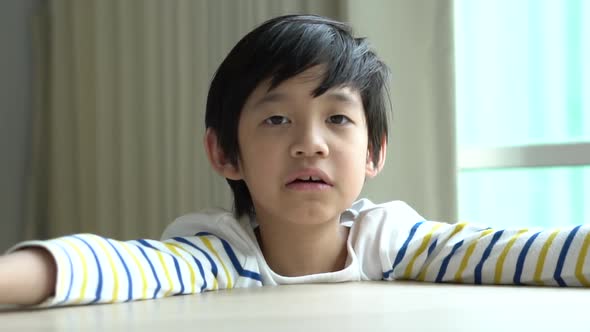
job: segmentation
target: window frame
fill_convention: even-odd
[[[575,142],[573,143],[551,144],[542,144],[522,146],[489,147],[475,148],[460,148],[458,155],[458,172],[470,170],[485,169],[489,170],[503,168],[546,167],[579,166],[590,165],[590,142]]]

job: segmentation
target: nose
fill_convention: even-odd
[[[291,156],[296,158],[313,157],[327,157],[329,153],[329,150],[325,135],[319,128],[315,128],[311,125],[302,128],[297,132],[293,143],[290,148],[290,152]]]

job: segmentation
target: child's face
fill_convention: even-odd
[[[284,82],[268,93],[268,82],[258,86],[246,101],[239,121],[238,138],[240,149],[238,176],[245,181],[252,197],[258,221],[263,225],[266,220],[279,221],[301,224],[316,224],[335,220],[359,196],[366,175],[373,175],[369,156],[367,127],[360,92],[347,87],[332,89],[313,99],[312,92],[321,82],[321,67],[317,66]],[[319,182],[307,181],[310,176],[321,178]],[[296,180],[301,177],[304,181]]]

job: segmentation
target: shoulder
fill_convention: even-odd
[[[342,215],[352,219],[348,222],[352,224],[349,243],[358,259],[359,266],[366,280],[382,280],[383,272],[390,268],[391,262],[391,249],[399,247],[398,243],[402,242],[415,224],[424,221],[423,217],[405,202],[401,201],[392,201],[379,204],[375,204],[366,198],[354,203],[352,207]]]
[[[386,223],[413,223],[425,220],[419,213],[414,210],[411,206],[404,202],[399,200],[376,204],[368,199],[361,199],[353,204],[350,209],[346,210],[343,214],[343,221],[354,222],[362,221],[364,224],[368,220],[373,222]]]
[[[413,228],[424,223],[430,223],[409,205],[402,201],[392,201],[379,204],[375,204],[366,199],[362,204],[358,204],[353,205],[353,210],[347,211],[352,215],[356,215],[351,223],[357,240],[364,240],[374,241],[378,239],[388,242],[396,238],[402,238],[411,233]]]
[[[204,233],[211,234],[224,239],[235,245],[240,243],[250,248],[253,244],[253,234],[248,220],[242,218],[236,219],[233,214],[229,211],[221,209],[206,209],[199,212],[183,215],[172,222],[164,231],[161,237],[161,241],[176,237],[189,237],[198,235]]]

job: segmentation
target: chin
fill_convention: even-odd
[[[315,206],[310,207],[301,207],[292,209],[287,213],[282,216],[285,217],[292,222],[296,224],[307,225],[317,225],[332,221],[333,219],[339,220],[341,214],[334,211],[329,211],[332,209],[326,209],[325,207]]]

